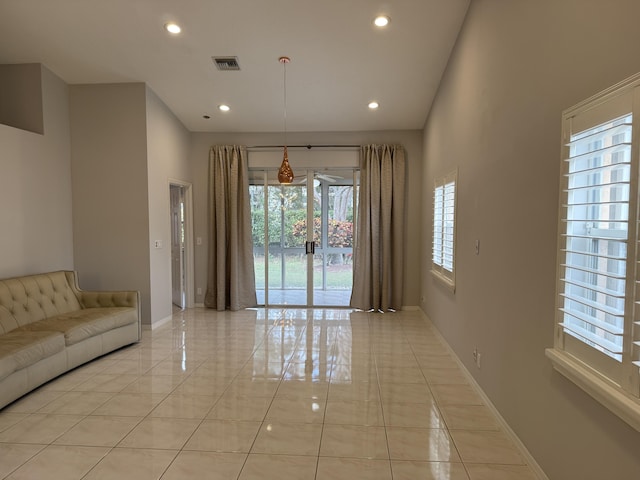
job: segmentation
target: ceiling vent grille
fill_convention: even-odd
[[[240,68],[237,57],[212,57],[213,60],[218,70],[225,71],[236,71],[240,70]]]

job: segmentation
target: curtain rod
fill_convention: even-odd
[[[287,148],[305,148],[309,150],[313,148],[338,148],[355,149],[359,149],[362,145],[350,145],[346,144],[342,145],[335,144],[331,145],[315,145],[308,144],[304,145],[287,145]],[[253,146],[248,146],[247,148],[248,150],[253,149],[279,149],[284,148],[284,145],[257,145]]]

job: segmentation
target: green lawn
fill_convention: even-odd
[[[307,279],[307,263],[306,256],[302,255],[286,255],[285,270],[285,279],[286,285],[283,287],[281,275],[281,256],[272,254],[269,258],[269,287],[271,288],[305,288]],[[352,264],[343,264],[341,265],[329,265],[326,267],[327,281],[327,289],[342,289],[349,290],[352,286]],[[256,277],[256,288],[260,289],[264,289],[265,285],[265,263],[263,255],[254,255],[254,266]],[[321,259],[317,258],[314,261],[314,288],[322,288],[322,268]]]

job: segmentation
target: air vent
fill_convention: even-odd
[[[212,57],[213,60],[218,70],[225,71],[236,71],[240,69],[237,57]]]

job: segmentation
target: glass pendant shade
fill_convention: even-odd
[[[283,160],[278,172],[278,181],[282,184],[292,184],[294,177],[294,175],[288,160],[288,156],[286,136],[287,130],[287,109],[286,66],[290,61],[290,57],[283,56],[279,58],[279,62],[283,65],[283,88],[284,110],[284,143]]]
[[[293,172],[289,164],[287,147],[285,145],[284,150],[283,159],[282,163],[278,171],[278,181],[282,184],[289,184],[293,182],[294,177]]]

